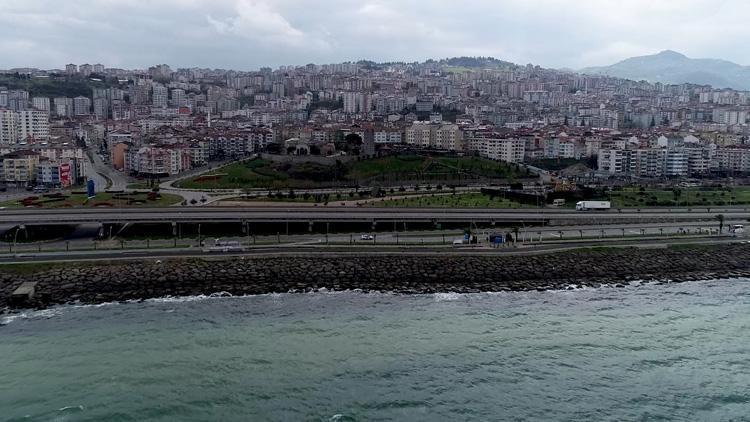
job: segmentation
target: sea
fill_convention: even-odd
[[[90,306],[65,305],[46,310],[0,315],[0,421],[739,421],[750,420],[750,279],[734,279],[670,284],[645,284],[627,287],[535,292],[405,295],[351,291],[230,297],[226,296],[171,298]]]

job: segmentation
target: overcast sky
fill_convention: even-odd
[[[610,64],[628,57],[672,49],[693,57],[721,58],[750,65],[750,50],[746,45],[750,37],[750,2],[746,0],[249,0],[0,0],[0,68],[24,67],[61,68],[67,63],[101,63],[108,67],[140,68],[163,62],[175,67],[205,67],[247,70],[286,64],[328,63],[364,59],[379,61],[411,61],[458,56],[492,56],[522,64],[531,63],[547,67],[581,68],[586,66]]]

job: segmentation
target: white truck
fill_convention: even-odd
[[[580,211],[597,210],[608,210],[612,207],[610,201],[580,201],[576,203],[576,210]]]

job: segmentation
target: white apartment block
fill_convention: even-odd
[[[525,154],[525,149],[526,141],[515,138],[473,138],[466,141],[465,145],[468,151],[477,152],[481,157],[508,162],[516,163],[523,162]]]
[[[0,144],[16,143],[18,139],[18,126],[19,126],[17,113],[11,110],[4,109],[0,109]]]
[[[463,137],[460,128],[454,124],[432,124],[428,122],[414,122],[412,126],[406,129],[405,138],[407,144],[424,147],[429,147],[446,150],[457,151],[463,150]]]
[[[53,99],[53,110],[55,115],[61,117],[71,117],[74,112],[74,106],[73,99],[65,97],[57,97]]]
[[[94,114],[98,120],[106,120],[109,116],[109,101],[105,98],[95,98],[93,102],[93,108]]]
[[[21,141],[31,138],[37,141],[49,139],[50,133],[49,116],[46,112],[39,110],[24,110],[19,112],[18,113],[18,140]]]
[[[86,115],[90,115],[91,104],[91,100],[86,97],[81,96],[73,98],[73,114],[77,116]]]
[[[603,149],[599,151],[598,160],[599,171],[605,172],[611,175],[641,177],[672,177],[705,174],[711,169],[714,156],[714,150],[708,147],[703,148],[661,148],[639,149]],[[723,165],[725,169],[733,168],[741,169],[741,153],[736,165],[733,156],[728,155]],[[716,158],[721,161],[721,149],[716,151]]]
[[[155,84],[153,87],[152,96],[152,106],[159,108],[166,108],[168,105],[168,88],[162,85]]]
[[[383,130],[379,131],[374,131],[374,144],[400,144],[402,141],[402,133],[399,131],[388,131]]]
[[[711,165],[714,170],[743,173],[750,172],[750,150],[741,148],[720,148],[715,151],[715,155]]]
[[[47,97],[33,97],[32,100],[32,105],[35,109],[47,112],[48,114],[50,111],[50,99]]]

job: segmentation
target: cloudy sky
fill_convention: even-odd
[[[248,70],[286,64],[327,63],[364,59],[380,61],[410,61],[466,55],[492,56],[522,64],[533,63],[548,67],[578,68],[609,64],[628,57],[672,49],[693,57],[722,58],[750,66],[750,50],[745,45],[750,36],[750,3],[746,0],[91,0],[0,0],[0,68],[24,67],[61,68],[66,63],[102,63],[109,67],[139,68],[163,62],[179,68],[194,66]]]

